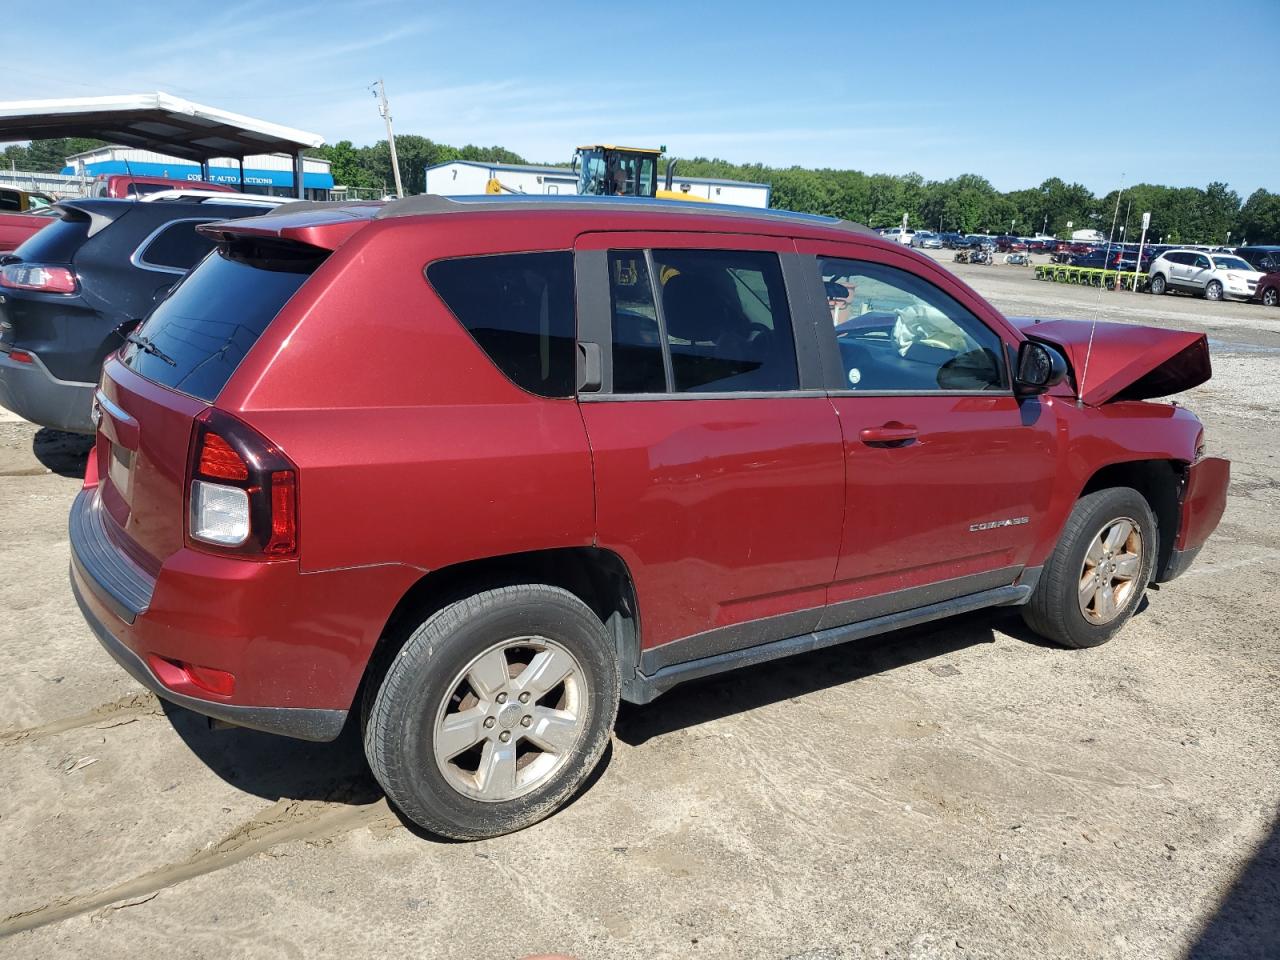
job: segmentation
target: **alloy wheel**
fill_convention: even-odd
[[[453,680],[436,716],[432,744],[436,764],[450,786],[471,799],[496,803],[508,801],[530,792],[550,780],[572,754],[585,728],[588,697],[583,669],[575,657],[562,645],[542,636],[519,636],[498,642],[474,658]]]
[[[1124,610],[1135,592],[1140,590],[1139,579],[1143,566],[1143,542],[1139,527],[1132,518],[1123,517],[1109,521],[1092,540],[1081,569],[1078,593],[1078,599],[1081,612],[1089,622],[1100,625],[1111,622]]]

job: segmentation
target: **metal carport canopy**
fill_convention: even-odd
[[[204,164],[214,158],[227,157],[241,159],[250,154],[285,153],[293,156],[295,195],[303,197],[302,151],[323,145],[323,136],[191,102],[162,92],[142,94],[80,98],[0,102],[0,141],[74,137],[96,138],[112,144],[142,148]]]

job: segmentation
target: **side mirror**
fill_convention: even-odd
[[[1020,345],[1017,356],[1015,379],[1015,392],[1024,396],[1039,394],[1066,380],[1068,369],[1066,359],[1057,349],[1040,342],[1028,340]]]

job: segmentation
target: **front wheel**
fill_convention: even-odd
[[[1273,307],[1280,305],[1280,292],[1274,287],[1270,287],[1264,290],[1262,297],[1262,301],[1263,305]]]
[[[1160,274],[1156,274],[1151,278],[1149,286],[1150,292],[1155,295],[1161,295],[1165,293],[1167,288],[1167,284],[1164,276]]]
[[[1134,613],[1152,577],[1158,549],[1158,527],[1145,497],[1130,487],[1114,487],[1091,493],[1079,499],[1071,512],[1058,543],[1044,567],[1031,599],[1022,609],[1023,619],[1034,632],[1065,647],[1080,648],[1096,646],[1108,641]]]
[[[538,822],[566,803],[595,767],[605,749],[619,704],[619,677],[614,649],[601,621],[577,596],[547,585],[521,585],[482,592],[451,605],[425,619],[396,654],[373,693],[365,725],[365,750],[373,773],[395,805],[414,822],[439,835],[457,839],[478,839],[506,834]]]
[[[1210,301],[1220,301],[1223,296],[1223,286],[1220,281],[1214,280],[1206,284],[1205,293],[1205,298]]]

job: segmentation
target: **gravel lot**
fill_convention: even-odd
[[[1111,318],[1208,331],[1215,349],[1215,379],[1180,399],[1202,415],[1211,447],[1235,460],[1232,496],[1222,525],[1189,575],[1156,592],[1118,641],[1093,651],[1062,651],[1033,642],[1010,611],[969,616],[680,688],[646,708],[624,708],[613,746],[588,792],[553,819],[515,836],[473,844],[443,844],[406,829],[369,778],[354,737],[318,746],[238,730],[210,730],[202,718],[160,705],[107,657],[83,623],[68,590],[65,518],[83,465],[82,444],[14,421],[0,424],[0,668],[10,691],[0,707],[0,957],[514,957],[553,949],[585,957],[1280,957],[1280,627],[1280,461],[1280,309],[1039,284],[1023,267],[953,265],[944,250],[938,256],[1009,314]]]

